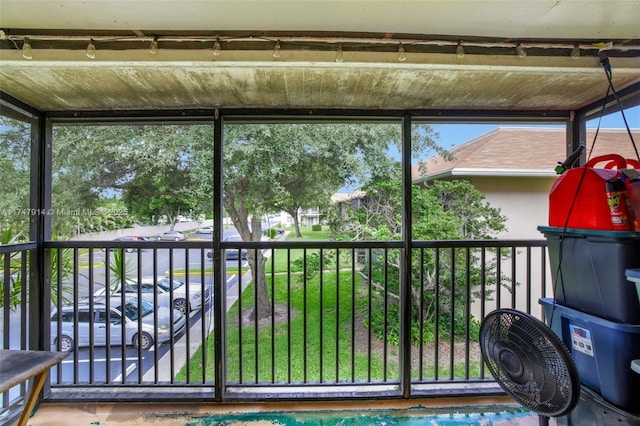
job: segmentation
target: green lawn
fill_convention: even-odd
[[[252,317],[239,328],[239,303],[234,304],[227,313],[227,377],[229,382],[262,383],[277,382],[327,382],[375,379],[379,380],[385,377],[383,360],[376,356],[369,360],[366,347],[358,347],[356,336],[366,343],[368,330],[362,326],[362,319],[366,313],[368,300],[360,285],[360,277],[354,280],[350,271],[336,271],[323,273],[322,302],[320,298],[320,283],[317,277],[303,283],[301,274],[292,272],[290,285],[286,272],[290,261],[304,257],[304,249],[275,250],[273,257],[267,260],[267,281],[269,289],[275,293],[275,301],[284,311],[285,321],[258,326],[257,334]],[[190,378],[202,378],[202,354],[200,349],[194,355],[190,364]],[[318,232],[306,227],[303,231],[303,238],[313,241],[327,240],[330,234],[328,229]],[[250,310],[253,305],[253,286],[249,285],[243,293],[241,303],[243,311]],[[213,380],[213,339],[209,339],[206,346],[208,363],[207,380]],[[389,362],[386,366],[386,377],[392,378],[397,377],[397,362]],[[185,368],[179,374],[176,380],[186,380]],[[310,256],[319,250],[306,250],[306,255]],[[292,231],[286,238],[298,240]],[[357,318],[352,317],[353,307]]]
[[[226,347],[226,374],[228,383],[270,383],[370,381],[396,380],[399,374],[397,348],[389,345],[387,349],[387,364],[384,363],[382,343],[370,335],[366,323],[369,299],[366,287],[362,285],[360,276],[353,276],[347,260],[350,256],[341,256],[340,267],[327,265],[321,284],[317,276],[303,282],[301,272],[284,273],[289,269],[288,262],[303,257],[304,249],[290,250],[275,250],[273,257],[267,260],[267,285],[270,293],[274,293],[276,304],[284,309],[284,318],[255,327],[255,318],[243,319],[243,328],[239,327],[239,303],[244,313],[253,307],[253,287],[250,283],[243,293],[240,303],[236,302],[227,312]],[[190,380],[203,378],[201,346],[191,359],[189,376]],[[211,335],[206,344],[207,357],[206,381],[214,381],[214,341]],[[310,228],[303,230],[304,239],[315,240],[328,239],[329,231],[314,232]],[[464,363],[455,366],[455,377],[464,377]],[[176,381],[186,381],[186,367],[176,377]],[[424,374],[428,377],[434,374],[433,365],[425,367]],[[439,377],[448,377],[449,370],[440,366]],[[319,250],[305,250],[308,258]],[[471,364],[472,376],[479,366]],[[291,232],[287,239],[297,239]],[[369,357],[369,342],[371,342],[371,357]]]
[[[316,281],[305,285],[293,279],[289,289],[286,275],[275,275],[275,302],[287,308],[292,318],[290,322],[270,323],[258,327],[256,340],[255,320],[251,319],[239,329],[238,302],[227,312],[227,378],[229,382],[259,383],[280,382],[326,382],[352,380],[382,379],[384,375],[382,359],[374,357],[369,361],[365,347],[358,347],[351,327],[354,323],[364,340],[361,318],[365,315],[367,299],[362,293],[359,280],[352,282],[350,273],[341,274],[337,282],[335,273],[328,273],[323,277],[328,284],[324,284],[322,304],[320,298],[320,284]],[[200,348],[191,361],[191,377],[202,377],[201,353]],[[250,285],[244,292],[241,303],[244,311],[253,307],[253,289]],[[397,377],[397,362],[387,363],[387,377]],[[352,292],[356,293],[356,322],[352,322]],[[213,338],[207,342],[207,359],[213,360]],[[213,363],[211,361],[207,369],[207,380],[213,380]],[[176,380],[186,380],[186,373],[183,368]]]

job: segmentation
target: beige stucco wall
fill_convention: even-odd
[[[500,208],[502,214],[507,217],[507,230],[499,234],[497,238],[508,239],[534,239],[543,238],[542,234],[536,229],[540,225],[548,225],[548,195],[555,178],[538,177],[534,178],[517,177],[474,177],[469,180],[477,189],[485,195],[488,202],[494,207]]]
[[[543,239],[544,237],[537,229],[538,225],[548,225],[548,194],[556,178],[550,178],[538,177],[534,178],[494,177],[474,177],[469,180],[477,189],[485,195],[487,201],[494,207],[500,208],[503,215],[507,217],[507,230],[496,236],[501,239]],[[531,252],[531,268],[528,277],[526,265],[528,253],[524,252],[518,252],[516,262],[516,277],[511,277],[511,262],[506,260],[502,261],[502,270],[512,280],[520,284],[516,287],[514,308],[526,311],[529,298],[525,290],[527,282],[540,283],[542,278],[542,259],[547,252],[535,247]],[[547,298],[553,295],[553,290],[548,258],[546,258],[546,289],[544,294]],[[535,284],[532,289],[532,300],[536,300],[544,295],[542,289]],[[500,298],[503,303],[512,300],[512,293],[502,288]],[[478,301],[473,301],[472,312],[475,318],[480,318],[480,305]],[[533,314],[540,317],[542,310],[538,304],[532,304],[531,309]],[[496,307],[495,302],[488,302],[485,308],[487,312]]]

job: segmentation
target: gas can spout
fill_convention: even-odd
[[[567,170],[573,167],[578,158],[581,156],[585,149],[585,145],[580,145],[577,149],[568,156],[564,162],[558,162],[558,164],[555,168],[555,171],[559,176]]]

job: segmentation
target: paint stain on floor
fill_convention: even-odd
[[[364,412],[360,411],[332,411],[247,413],[228,415],[193,415],[188,419],[181,418],[183,426],[296,426],[300,425],[311,426],[458,426],[467,425],[490,426],[525,425],[533,424],[532,419],[537,423],[537,416],[524,409],[515,409],[507,411],[494,411],[482,413],[470,413],[462,411],[458,412],[436,413],[432,410],[416,408],[408,410],[373,410]]]

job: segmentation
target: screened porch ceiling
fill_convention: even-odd
[[[442,110],[573,111],[604,97],[608,86],[597,52],[604,47],[612,65],[614,86],[620,91],[638,91],[640,83],[640,4],[639,0],[546,0],[524,1],[484,0],[185,0],[177,1],[109,0],[0,0],[0,91],[42,111],[183,110],[217,108],[356,109],[381,110],[424,109]],[[32,48],[31,59],[24,59],[22,47],[27,37]],[[85,49],[92,39],[96,57],[89,58]],[[149,52],[154,36],[158,42],[157,54]],[[526,57],[517,56],[517,44],[526,50]]]

